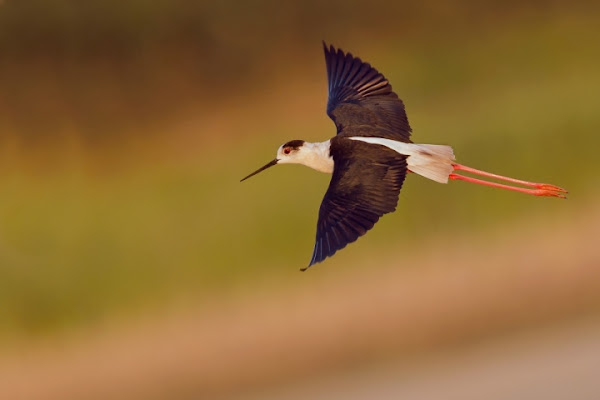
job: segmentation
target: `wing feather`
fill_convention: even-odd
[[[323,43],[326,62],[328,81],[328,94],[327,113],[334,122],[339,135],[344,135],[349,127],[367,125],[379,128],[380,137],[409,142],[411,129],[408,122],[403,103],[393,91],[391,86],[385,77],[369,64],[364,62],[359,58]],[[373,136],[370,132],[361,132],[361,136]]]
[[[337,136],[331,140],[331,151],[335,166],[330,184],[320,207],[315,244],[309,267],[331,256],[369,231],[382,215],[394,211],[398,202],[398,198],[406,173],[406,157],[390,149],[378,148],[376,161],[371,157],[373,149],[369,144]]]

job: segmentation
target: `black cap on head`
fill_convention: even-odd
[[[290,147],[294,150],[298,149],[298,148],[302,147],[305,142],[304,140],[292,140],[287,142],[282,146],[285,147]]]

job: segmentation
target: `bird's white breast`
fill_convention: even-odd
[[[324,142],[311,143],[307,142],[303,146],[301,158],[301,163],[320,172],[329,173],[333,173],[334,164],[333,159],[330,154],[330,141],[328,140]]]

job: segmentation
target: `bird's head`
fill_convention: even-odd
[[[277,153],[277,157],[278,163],[300,163],[301,158],[304,154],[304,148],[305,140],[293,140],[285,143],[278,148]]]
[[[292,163],[301,163],[305,155],[303,149],[305,142],[304,140],[292,140],[285,143],[278,148],[276,158],[254,172],[242,179],[241,182],[255,175],[264,170],[277,164]]]

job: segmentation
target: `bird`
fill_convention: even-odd
[[[412,173],[440,183],[446,183],[450,180],[459,180],[539,196],[566,198],[566,190],[555,185],[525,181],[495,174],[469,167],[456,162],[452,146],[413,143],[410,138],[412,130],[408,121],[404,104],[383,74],[366,62],[323,41],[328,87],[327,114],[333,121],[337,131],[335,136],[326,141],[313,143],[302,140],[291,140],[280,146],[274,159],[241,180],[245,180],[273,166],[281,164],[301,164],[325,173],[333,174],[319,209],[315,242],[312,256],[308,265],[303,271],[333,255],[368,232],[383,215],[395,211],[403,183],[407,174]],[[521,187],[463,175],[458,172],[470,174],[525,186]]]

